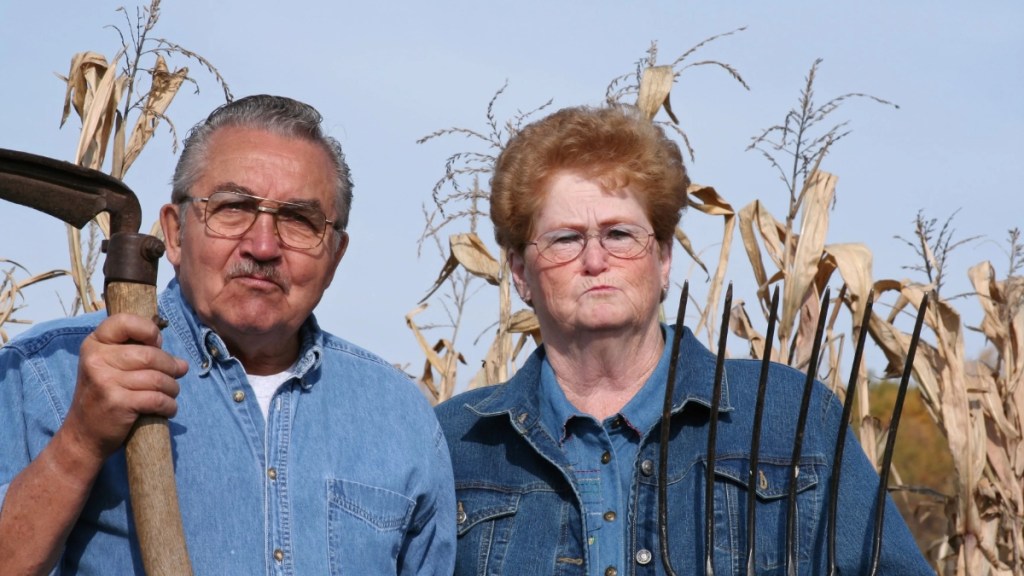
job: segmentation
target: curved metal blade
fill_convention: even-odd
[[[138,232],[141,222],[141,208],[135,194],[121,181],[105,173],[51,158],[14,150],[0,149],[0,198],[44,212],[78,228],[82,227],[100,213],[106,211],[111,215],[111,232]]]

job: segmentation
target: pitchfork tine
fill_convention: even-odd
[[[815,379],[815,375],[830,299],[830,289],[826,287],[821,302],[817,326],[810,357],[798,420],[789,475],[788,498],[788,507],[786,521],[786,540],[785,544],[787,572],[788,576],[796,576],[798,567],[794,552],[796,521],[796,496],[797,478],[799,471],[798,463],[801,454],[807,416],[809,409],[809,402]]]
[[[779,290],[777,285],[773,292],[764,347],[756,401],[751,446],[751,454],[748,471],[747,494],[747,548],[746,552],[748,576],[755,576],[755,562],[756,474],[759,463],[759,449],[762,420],[768,374],[771,361],[771,352],[777,318],[779,295]]]
[[[725,357],[732,298],[732,285],[730,282],[726,293],[719,336],[715,375],[710,410],[710,419],[708,435],[707,460],[705,486],[705,576],[714,576],[713,561],[714,535],[714,480],[718,416],[724,369],[724,361]]]
[[[674,387],[681,341],[684,328],[684,321],[688,298],[688,282],[684,282],[681,293],[671,349],[670,363],[660,426],[660,436],[658,482],[658,506],[659,538],[662,561],[666,573],[671,576],[676,576],[671,564],[669,550],[667,500],[668,450],[670,435],[670,422],[674,393]]]
[[[918,311],[914,329],[908,349],[905,365],[891,419],[880,475],[878,491],[876,501],[874,533],[872,543],[872,553],[869,574],[873,576],[877,574],[880,558],[886,494],[893,452],[904,401],[922,328],[923,323],[929,300],[929,296],[926,292],[922,298]]]
[[[846,437],[854,400],[868,327],[871,316],[874,298],[874,293],[870,292],[867,299],[858,337],[850,375],[834,453],[827,514],[828,532],[827,536],[828,576],[834,576],[838,574],[835,551],[836,537],[838,500],[842,463]]]

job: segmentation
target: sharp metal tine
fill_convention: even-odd
[[[913,364],[930,296],[926,293],[922,298],[908,350],[905,365],[891,419],[883,460],[875,506],[875,522],[872,543],[872,553],[869,574],[873,576],[877,573],[880,558],[886,494],[894,447],[906,392],[913,369]]]
[[[746,552],[748,576],[755,576],[755,532],[756,510],[756,479],[759,462],[759,450],[762,421],[768,373],[771,362],[771,353],[778,313],[779,289],[777,285],[773,292],[764,347],[755,408],[747,486],[747,545]]]
[[[803,393],[797,426],[790,468],[788,492],[788,507],[786,521],[786,557],[787,575],[796,576],[798,567],[794,549],[795,541],[796,490],[799,468],[798,464],[801,453],[810,398],[815,379],[815,371],[818,361],[830,299],[830,289],[826,287],[821,302],[820,311]]]
[[[853,405],[868,327],[873,307],[874,295],[873,291],[868,295],[857,341],[842,414],[833,457],[832,472],[826,521],[828,526],[827,540],[828,576],[834,576],[838,573],[836,563],[836,538],[838,499],[843,456],[848,427]]]
[[[705,576],[713,576],[714,520],[714,491],[715,449],[717,437],[717,427],[725,357],[732,298],[732,285],[730,282],[726,294],[719,336],[715,375],[711,403],[711,409],[708,436],[707,461],[705,484]]]
[[[668,451],[670,435],[671,414],[673,402],[676,373],[688,299],[688,282],[684,282],[681,293],[672,342],[671,355],[660,427],[659,464],[658,475],[658,511],[659,539],[662,561],[665,571],[668,575],[675,576],[669,553],[668,522],[667,501]]]

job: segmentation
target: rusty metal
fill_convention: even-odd
[[[149,235],[124,232],[114,233],[109,240],[102,241],[101,249],[107,255],[103,268],[105,286],[113,282],[127,282],[151,285],[155,285],[158,277],[158,263],[164,252],[166,246],[158,239]]]
[[[0,198],[42,211],[76,227],[81,228],[103,211],[109,213],[111,220],[111,233],[125,232],[137,233],[141,225],[141,207],[134,193],[121,181],[104,173],[59,160],[14,150],[0,149]]]
[[[163,252],[163,245],[158,238],[137,233],[141,225],[141,207],[135,194],[121,181],[101,172],[54,159],[18,151],[0,149],[0,198],[42,211],[78,228],[82,227],[102,212],[109,213],[111,237],[102,245],[106,253],[104,292],[108,313],[129,312],[149,318],[157,316],[156,291],[157,265]],[[129,486],[136,532],[145,569],[152,575],[190,575],[192,571],[185,542],[175,483],[169,431],[165,417],[140,416],[127,437],[125,448]]]

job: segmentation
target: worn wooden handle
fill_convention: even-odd
[[[192,570],[186,547],[176,488],[168,424],[164,417],[144,416],[138,419],[127,440],[126,453],[131,503],[144,566],[148,576],[192,576]],[[111,282],[105,288],[105,299],[109,314],[125,312],[134,313],[147,318],[153,318],[157,316],[156,286],[127,282]]]

